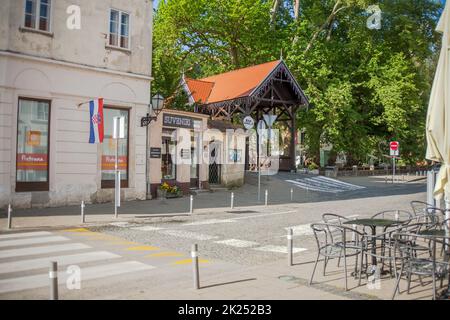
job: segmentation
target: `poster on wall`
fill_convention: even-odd
[[[109,171],[114,172],[115,168],[115,156],[103,155],[102,158],[102,164],[101,162],[102,171]],[[122,171],[123,170],[127,171],[127,156],[119,156],[118,159],[118,169]]]
[[[47,154],[25,153],[20,153],[18,154],[17,155],[17,170],[36,171],[46,171],[48,166],[48,158]]]
[[[27,146],[40,146],[41,144],[41,132],[39,131],[27,131],[26,134],[26,142]]]

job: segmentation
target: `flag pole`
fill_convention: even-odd
[[[90,103],[90,101],[93,101],[91,100],[87,101],[77,104],[77,109],[81,107],[82,105]]]

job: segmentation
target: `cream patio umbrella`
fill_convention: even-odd
[[[447,0],[443,12],[436,29],[438,32],[443,33],[442,46],[430,98],[427,117],[426,132],[428,147],[427,146],[426,158],[433,161],[441,163],[441,168],[436,179],[434,191],[434,196],[438,201],[445,197],[446,209],[446,218],[449,219],[450,199],[450,92],[450,59],[449,55],[450,51],[450,0]]]

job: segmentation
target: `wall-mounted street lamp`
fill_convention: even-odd
[[[164,98],[161,94],[156,94],[156,95],[152,97],[151,107],[151,111],[152,109],[154,115],[150,116],[148,112],[146,116],[141,118],[141,127],[147,127],[152,121],[156,121],[159,114],[162,110],[164,106]]]

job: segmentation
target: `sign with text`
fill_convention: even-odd
[[[27,170],[42,171],[46,171],[48,166],[48,158],[47,154],[24,153],[21,153],[17,154],[17,170]]]
[[[180,115],[168,114],[163,114],[163,126],[176,127],[182,128],[193,129],[194,127],[194,119],[190,117]]]
[[[390,156],[399,156],[399,143],[397,141],[394,141],[390,142]]]
[[[157,148],[151,147],[150,150],[150,158],[153,159],[161,158],[161,148]]]
[[[103,155],[102,157],[102,161],[101,166],[103,171],[115,170],[115,156],[113,155]],[[118,159],[118,169],[121,170],[126,170],[127,168],[127,156],[119,156]]]

